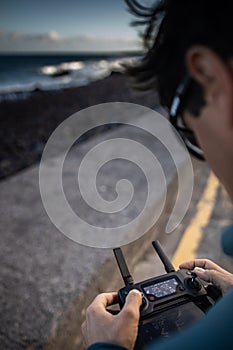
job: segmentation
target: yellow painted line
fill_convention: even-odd
[[[195,254],[203,235],[203,230],[208,223],[212,212],[214,207],[216,194],[219,184],[218,180],[211,171],[208,179],[207,184],[197,206],[197,211],[194,217],[185,231],[173,257],[172,264],[178,269],[179,264],[185,261],[194,259],[196,257]]]

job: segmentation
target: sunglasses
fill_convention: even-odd
[[[192,80],[192,78],[187,74],[177,89],[174,97],[172,102],[169,114],[170,121],[173,126],[177,131],[183,140],[189,152],[197,158],[201,160],[205,160],[202,149],[200,147],[192,130],[186,127],[181,115],[184,105],[185,96],[190,85]]]

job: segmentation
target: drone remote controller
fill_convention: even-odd
[[[164,265],[167,274],[155,277],[135,284],[127,266],[124,257],[120,248],[113,249],[122,276],[125,283],[125,287],[121,288],[118,293],[119,308],[123,308],[127,296],[131,289],[138,289],[142,295],[142,304],[140,308],[140,314],[138,338],[134,349],[140,349],[144,344],[161,337],[169,338],[171,334],[176,331],[180,331],[192,322],[204,316],[209,307],[212,306],[221,294],[218,290],[211,285],[206,287],[207,283],[199,279],[194,272],[186,269],[175,271],[175,269],[167,257],[158,241],[153,241],[152,244]]]

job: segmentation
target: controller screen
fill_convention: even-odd
[[[143,288],[147,295],[148,294],[153,295],[157,298],[159,298],[170,295],[176,292],[177,285],[179,284],[176,278],[172,278],[164,281],[159,282],[155,284],[147,286]]]

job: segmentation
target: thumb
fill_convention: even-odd
[[[140,314],[139,310],[142,302],[142,296],[139,290],[134,289],[130,291],[126,299],[125,305],[124,306],[121,313],[125,315],[123,316],[131,319],[133,318],[138,321],[139,319]]]

